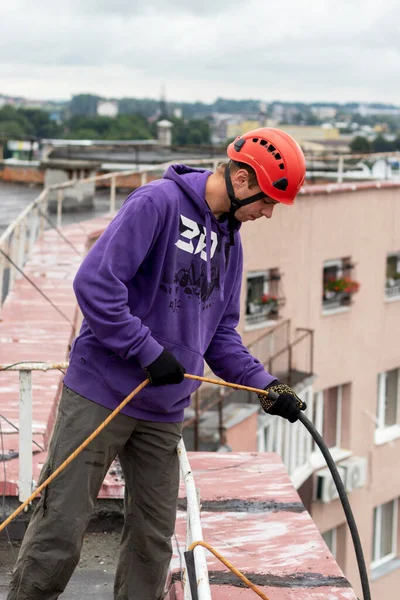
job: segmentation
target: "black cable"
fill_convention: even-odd
[[[4,415],[0,414],[0,421],[2,419],[10,425],[14,429],[19,433],[19,428],[13,423],[7,419]],[[41,451],[45,451],[45,448],[44,448],[38,443],[34,440],[32,440],[32,443],[37,446],[40,450]]]
[[[322,437],[304,413],[300,413],[299,419],[309,432],[321,451],[328,467],[331,473],[339,495],[351,534],[357,560],[363,593],[364,600],[371,600],[371,594],[369,586],[368,576],[360,538],[355,520],[345,488],[335,463]]]
[[[73,249],[75,253],[82,257],[82,253],[76,248],[60,230],[48,216],[38,207],[37,206],[38,211],[45,219],[50,225],[67,244]]]
[[[0,248],[0,251],[3,255],[18,272],[37,290],[47,302],[49,302],[62,317],[73,327],[74,327],[73,323],[70,320],[51,300],[24,272],[11,258],[11,257]]]

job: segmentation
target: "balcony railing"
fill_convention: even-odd
[[[293,387],[313,374],[313,366],[314,358],[313,354],[314,342],[314,334],[313,330],[304,328],[297,328],[296,333],[299,337],[268,359],[268,371],[276,376],[282,382]]]
[[[36,199],[27,206],[21,213],[7,228],[0,237],[0,317],[2,306],[7,295],[11,290],[16,279],[21,277],[20,271],[23,267],[31,251],[34,244],[44,230],[48,219],[48,207],[49,193],[57,192],[56,213],[56,225],[58,229],[62,224],[64,193],[67,188],[77,188],[89,183],[104,184],[110,184],[110,195],[109,212],[113,215],[116,211],[116,191],[117,179],[122,180],[131,175],[140,175],[140,184],[144,185],[150,175],[158,172],[162,173],[172,162],[163,164],[134,169],[114,172],[81,179],[74,179],[60,184],[49,186],[43,189]],[[184,162],[195,166],[210,165],[215,169],[219,161],[214,158],[207,159],[189,159]],[[6,255],[10,257],[14,265],[7,260]]]
[[[352,298],[350,294],[342,292],[332,292],[328,293],[324,293],[322,304],[324,310],[333,310],[339,307],[351,306],[352,302]]]
[[[261,413],[259,417],[258,440],[258,451],[275,452],[280,455],[294,486],[298,489],[315,471],[325,466],[325,460],[321,452],[304,426],[298,421],[292,424],[282,418]],[[307,404],[306,415],[322,436],[323,408],[322,403],[318,402],[314,397],[312,386],[308,386],[298,393],[300,397]],[[330,448],[331,455],[335,461],[343,460],[351,456],[353,452],[338,447]]]
[[[400,279],[398,279],[389,285],[386,285],[385,294],[387,298],[391,298],[400,297]]]

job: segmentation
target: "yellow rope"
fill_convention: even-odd
[[[260,597],[265,600],[269,600],[269,598],[258,588],[251,582],[237,569],[225,558],[216,550],[211,546],[207,543],[203,541],[196,541],[189,546],[188,551],[192,551],[196,546],[202,546],[207,549],[218,559],[227,567],[244,583],[253,591]]]
[[[37,497],[37,495],[55,479],[59,473],[61,473],[72,461],[109,423],[126,405],[126,404],[150,382],[147,378],[129,394],[122,402],[107,418],[71,455],[50,475],[51,476],[42,483],[28,499],[23,502],[0,526],[0,532]]]
[[[77,457],[80,453],[110,422],[149,382],[147,378],[129,394],[121,403],[93,433],[45,480],[32,494],[29,498],[24,501],[0,526],[0,532],[34,500],[41,492],[45,488]],[[215,550],[205,542],[199,541],[191,545],[189,550],[193,549],[196,545],[201,545],[208,549],[257,594],[265,600],[270,600],[244,576]],[[265,390],[229,383],[223,381],[206,378],[189,374],[184,374],[186,378],[219,385],[258,393],[265,394]]]

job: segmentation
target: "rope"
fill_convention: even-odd
[[[133,390],[109,416],[55,471],[33,492],[31,496],[22,503],[4,522],[0,524],[0,532],[17,516],[40,494],[42,490],[50,484],[80,453],[111,421],[149,382],[149,379],[146,379]],[[186,378],[197,380],[204,382],[212,383],[259,393],[265,393],[265,390],[260,390],[255,388],[243,386],[238,384],[232,384],[217,380],[205,378],[189,374],[184,374]]]
[[[137,394],[149,383],[148,378],[133,390],[109,416],[57,469],[36,489],[34,493],[19,506],[0,526],[0,532],[37,497],[43,489],[49,485],[80,453],[110,422],[130,401]]]
[[[192,551],[196,546],[202,546],[207,549],[218,559],[227,567],[244,583],[253,591],[260,597],[264,600],[269,600],[269,598],[258,588],[251,582],[237,569],[225,558],[216,550],[212,546],[207,543],[203,541],[196,541],[189,546],[188,551]]]

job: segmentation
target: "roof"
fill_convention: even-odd
[[[204,539],[246,576],[271,600],[356,600],[356,595],[329,551],[310,515],[306,510],[291,482],[280,457],[273,453],[238,453],[190,452],[188,456],[196,485],[200,492],[201,506],[201,520]],[[236,599],[251,600],[256,597],[251,590],[244,591],[243,587],[218,559],[207,551],[206,555],[213,600]],[[186,528],[185,491],[181,484],[172,567],[174,579],[179,581],[181,568],[180,555],[185,551]],[[180,583],[176,583],[176,600],[181,600]]]

